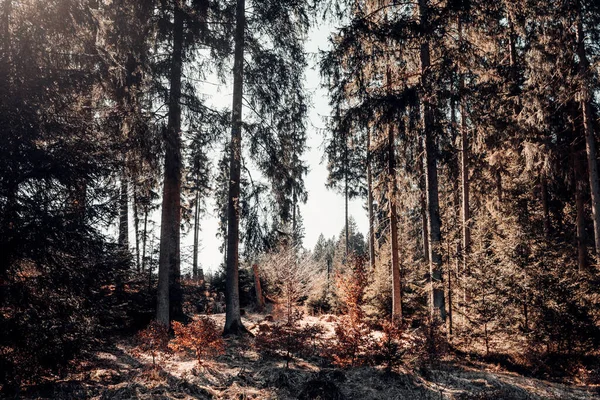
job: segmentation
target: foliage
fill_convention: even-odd
[[[269,325],[265,328],[259,330],[255,343],[258,349],[264,354],[270,356],[283,357],[286,361],[286,368],[289,368],[289,363],[297,356],[307,357],[316,354],[317,348],[321,342],[321,336],[323,333],[323,327],[318,325],[308,325],[302,326],[300,323],[303,317],[303,313],[299,310],[295,309],[285,319]]]
[[[221,332],[214,321],[209,316],[202,316],[186,325],[176,321],[173,322],[172,325],[175,336],[174,340],[169,344],[169,348],[175,351],[191,351],[195,354],[197,361],[201,364],[203,360],[211,359],[225,352],[225,343],[222,337]]]
[[[354,367],[369,364],[371,355],[369,351],[373,345],[373,340],[370,327],[364,322],[352,316],[344,315],[335,323],[335,333],[334,342],[325,350],[324,355],[332,359],[334,364],[341,367]]]
[[[351,255],[347,266],[349,271],[342,272],[338,271],[336,275],[336,285],[343,308],[347,313],[336,322],[335,329],[335,340],[328,353],[336,365],[344,367],[361,365],[369,362],[369,350],[373,342],[370,327],[366,324],[362,308],[365,291],[368,281],[368,277],[366,269],[367,261],[365,256]]]
[[[265,279],[270,290],[269,295],[278,300],[284,307],[287,315],[291,315],[294,308],[300,300],[303,300],[315,292],[323,281],[323,272],[308,252],[306,252],[299,248],[290,246],[285,247],[283,245],[279,250],[264,254],[259,263],[261,274]]]
[[[385,366],[386,371],[389,373],[402,363],[407,353],[413,350],[411,341],[403,327],[388,321],[384,321],[382,335],[374,340],[370,349],[372,361],[376,364]]]
[[[169,346],[170,336],[168,327],[154,320],[145,329],[140,331],[136,336],[137,347],[136,352],[141,355],[144,352],[150,352],[152,359],[152,365],[155,370],[159,367],[156,361],[157,358],[162,356],[169,351]]]
[[[44,374],[61,372],[72,359],[80,355],[81,351],[90,348],[98,338],[129,330],[136,323],[133,319],[135,312],[122,307],[134,298],[140,303],[136,310],[142,311],[145,295],[136,296],[124,290],[124,283],[129,274],[129,262],[121,258],[121,254],[115,246],[106,246],[101,240],[80,236],[65,243],[56,243],[57,247],[48,247],[45,255],[36,266],[29,262],[22,261],[18,263],[21,267],[14,269],[2,282],[0,286],[3,307],[0,322],[3,328],[0,333],[0,384],[7,393],[18,389],[20,385],[36,383]],[[68,244],[72,245],[70,249],[63,248]]]

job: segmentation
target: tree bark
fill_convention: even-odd
[[[470,218],[469,195],[470,190],[469,181],[469,149],[467,125],[467,121],[466,117],[467,111],[465,96],[464,72],[460,66],[459,77],[459,98],[461,141],[461,181],[462,201],[461,214],[462,220],[462,257],[463,271],[467,272],[468,266],[468,255],[471,241]],[[459,29],[459,39],[461,43],[463,35],[461,22],[459,17],[458,25]]]
[[[421,177],[419,179],[420,192],[421,220],[422,245],[423,253],[423,258],[427,264],[429,262],[429,234],[427,214],[427,204],[426,195],[425,180],[424,176],[425,172],[425,168],[421,173]]]
[[[138,190],[138,185],[135,183],[133,183],[133,203],[134,225],[135,237],[136,259],[136,265],[137,273],[141,271],[140,249],[139,226],[139,210],[138,205],[139,201]]]
[[[168,326],[171,319],[179,319],[183,317],[181,288],[180,281],[180,236],[181,206],[180,202],[181,186],[181,109],[180,103],[183,56],[183,33],[184,14],[176,3],[174,15],[173,51],[171,61],[170,86],[168,125],[166,132],[163,199],[162,204],[160,250],[159,261],[157,321]]]
[[[397,194],[397,188],[395,172],[395,144],[393,127],[388,125],[388,180],[389,178],[388,198],[390,217],[391,262],[392,274],[392,320],[396,322],[402,321],[402,283],[400,279],[399,259],[398,248],[398,235],[397,231],[398,227],[397,208],[396,202]]]
[[[119,211],[119,228],[118,243],[120,248],[124,250],[128,250],[128,183],[125,170],[124,172],[125,166],[123,168],[120,179]]]
[[[579,69],[581,82],[580,95],[580,100],[583,119],[583,123],[585,138],[589,177],[589,181],[591,196],[592,214],[594,233],[595,253],[598,258],[600,255],[600,185],[598,179],[598,170],[596,148],[594,127],[593,126],[593,118],[591,106],[591,97],[588,85],[590,80],[589,73],[589,62],[587,58],[584,39],[580,2],[577,0],[577,18],[576,29],[577,53],[579,60]]]
[[[230,178],[228,202],[227,262],[226,267],[226,291],[225,295],[226,305],[226,318],[224,330],[224,334],[239,334],[245,331],[241,320],[239,294],[239,203],[240,197],[242,118],[244,46],[245,22],[245,0],[237,0],[236,11],[236,25],[233,74],[234,78],[232,113],[232,136],[230,154]]]
[[[429,41],[425,41],[421,44],[420,53],[422,85],[425,91],[422,96],[422,113],[424,134],[425,164],[426,171],[425,180],[427,199],[427,204],[430,277],[431,286],[430,309],[432,317],[437,316],[445,321],[445,302],[443,284],[442,260],[440,252],[441,238],[441,223],[439,213],[438,179],[437,172],[437,151],[433,128],[433,112],[428,98],[428,77],[430,65]],[[420,18],[420,23],[424,30],[428,24],[428,15],[427,0],[419,0]]]
[[[347,259],[349,252],[349,196],[348,177],[348,173],[347,169],[348,163],[348,159],[347,152],[348,154],[347,142],[346,138],[345,147],[345,165],[346,169],[345,174],[345,240],[346,238],[345,245],[345,255]]]
[[[424,92],[421,97],[423,125],[425,140],[426,191],[427,195],[427,210],[429,227],[429,257],[431,289],[430,310],[432,317],[438,317],[445,321],[446,318],[445,299],[444,295],[442,257],[440,253],[441,237],[441,224],[439,212],[438,178],[437,171],[437,149],[433,121],[433,110],[428,97],[429,84],[428,79],[430,64],[430,56],[429,41],[423,40],[420,49],[421,73],[421,81]],[[428,20],[428,0],[419,0],[420,27],[427,32]]]
[[[293,188],[292,191],[292,240],[292,244],[295,248],[299,243],[297,232],[297,217],[296,213],[297,209],[297,198],[295,188]]]
[[[147,234],[147,227],[149,210],[148,209],[148,205],[144,205],[144,224],[143,228],[142,247],[142,251],[141,268],[142,272],[145,272],[146,266],[146,256]]]
[[[426,263],[429,263],[429,234],[427,214],[427,202],[425,178],[426,170],[425,163],[423,163],[419,171],[418,183],[419,185],[419,196],[421,219],[421,226],[423,258]],[[424,137],[419,137],[418,141],[419,157],[424,160]]]
[[[372,178],[371,155],[370,145],[371,137],[371,131],[368,127],[367,134],[367,188],[368,202],[369,240],[369,253],[370,265],[371,271],[374,271],[375,265],[375,238],[374,225],[373,200]]]
[[[198,252],[199,230],[199,189],[196,185],[195,207],[194,216],[194,226],[193,249],[193,266],[192,270],[193,280],[202,279],[204,278],[199,275],[198,262]]]
[[[584,170],[580,154],[575,153],[575,164],[574,168],[575,186],[576,214],[576,224],[578,259],[578,267],[580,271],[588,270],[588,266],[586,244],[585,217],[584,183],[582,176]]]

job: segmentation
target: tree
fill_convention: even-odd
[[[164,325],[169,325],[171,317],[181,318],[180,267],[180,233],[181,207],[180,203],[181,187],[181,83],[183,63],[184,14],[179,2],[174,2],[173,16],[174,14],[170,80],[168,124],[165,133],[165,150],[164,181],[161,212],[161,233],[159,267],[157,320]]]
[[[291,191],[293,204],[301,195],[299,184],[303,169],[298,161],[303,145],[304,121],[307,109],[300,79],[301,71],[305,63],[302,47],[303,36],[308,27],[308,4],[280,0],[252,2],[253,11],[250,17],[246,17],[246,1],[238,0],[236,7],[236,27],[233,71],[234,83],[229,171],[226,279],[226,311],[225,334],[238,334],[245,330],[241,322],[239,307],[239,290],[238,285],[241,201],[241,175],[243,155],[241,142],[243,127],[250,140],[250,153],[261,171],[272,182],[277,182],[278,156],[287,143],[285,139],[297,135],[301,138],[291,142],[300,144],[291,147],[294,156],[290,157],[291,162],[281,167],[288,171],[301,171],[288,174],[292,179]],[[244,105],[251,114],[242,121],[242,109]],[[283,205],[282,209],[285,217],[287,207]],[[255,222],[249,227],[259,227]],[[246,63],[245,57],[251,58]],[[272,46],[264,45],[272,42]]]
[[[159,289],[157,311],[157,319],[166,325],[170,319],[183,319],[181,283],[180,285],[180,230],[182,214],[181,200],[183,155],[182,148],[182,107],[191,112],[185,114],[189,133],[195,134],[193,153],[195,159],[192,163],[196,175],[204,173],[202,153],[212,141],[223,125],[223,117],[221,113],[206,107],[199,98],[193,85],[184,81],[184,63],[196,59],[196,50],[204,45],[210,49],[210,58],[217,62],[229,52],[226,39],[230,33],[225,25],[210,23],[212,19],[221,20],[224,13],[219,3],[194,2],[190,5],[177,0],[162,3],[159,15],[159,31],[164,40],[168,41],[169,57],[155,66],[158,75],[167,75],[169,84],[167,100],[168,108],[167,125],[164,129],[165,150],[161,218],[161,236],[159,266]]]

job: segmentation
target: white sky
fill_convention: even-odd
[[[327,48],[327,40],[333,28],[325,24],[310,30],[306,51],[310,54],[305,86],[308,92],[312,94],[312,106],[309,111],[307,150],[303,158],[310,169],[305,179],[305,184],[308,194],[307,204],[299,206],[304,223],[305,235],[303,243],[305,248],[312,249],[321,233],[327,238],[338,235],[344,225],[344,196],[326,188],[327,171],[325,163],[321,163],[323,152],[323,138],[320,132],[325,126],[323,118],[330,113],[327,92],[320,87],[320,77],[315,54]],[[204,271],[215,271],[225,256],[218,250],[223,240],[215,236],[218,229],[218,221],[214,211],[214,203],[211,198],[206,206],[208,211],[201,220],[200,245],[199,261]],[[206,94],[209,102],[218,107],[230,106],[232,89],[230,84],[226,87],[218,87],[208,84],[201,89]],[[353,216],[361,232],[366,233],[368,229],[368,219],[363,206],[364,199],[350,201],[349,214]],[[191,257],[185,257],[192,252],[193,233],[191,229],[182,239],[182,273],[191,271]],[[154,234],[159,234],[161,228],[157,227]]]

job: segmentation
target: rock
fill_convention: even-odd
[[[272,315],[266,315],[263,320],[263,321],[268,322],[273,322],[273,320],[274,320]]]

